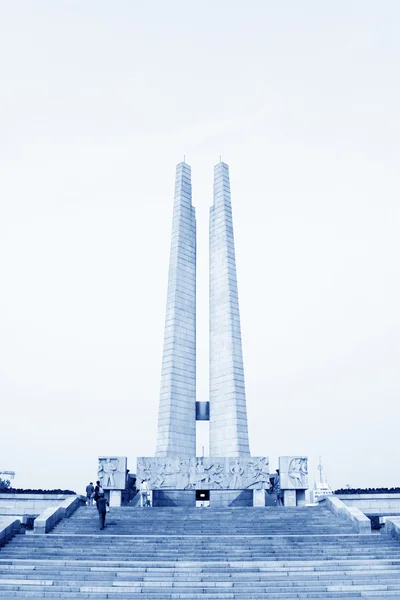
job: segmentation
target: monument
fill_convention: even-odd
[[[283,456],[279,458],[280,487],[283,492],[284,506],[290,506],[305,505],[305,492],[308,488],[308,461],[307,457],[295,456]]]
[[[248,433],[243,361],[234,240],[230,191],[229,168],[222,162],[214,167],[214,203],[210,210],[209,241],[209,291],[210,321],[209,326],[210,348],[210,455],[215,456],[250,456]]]
[[[146,479],[153,491],[153,503],[194,504],[196,489],[209,491],[212,504],[233,504],[240,496],[242,504],[253,505],[253,490],[266,490],[269,486],[269,462],[267,457],[250,457],[244,375],[230,188],[228,164],[221,162],[214,167],[214,203],[210,210],[209,246],[210,250],[209,294],[210,310],[209,322],[210,364],[209,401],[196,402],[196,224],[195,209],[192,204],[191,167],[184,162],[177,165],[176,174],[165,327],[158,423],[156,456],[137,458],[137,480]],[[196,457],[196,420],[210,420],[210,457]]]
[[[106,491],[111,506],[120,506],[121,502],[122,490],[126,489],[127,457],[105,456],[100,456],[98,459],[98,464],[97,475],[102,488]]]
[[[196,229],[195,210],[192,204],[191,173],[190,167],[185,163],[180,163],[176,169],[175,194],[168,285],[164,338],[156,456],[178,456],[184,458],[196,456],[196,267]]]

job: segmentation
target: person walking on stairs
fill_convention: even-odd
[[[97,501],[97,509],[99,514],[100,530],[103,530],[105,527],[105,521],[107,509],[108,506],[109,508],[109,503],[104,496],[104,492],[101,492],[99,497]]]
[[[96,485],[94,489],[94,501],[97,503],[98,500],[101,492],[103,492],[103,490],[101,486],[100,481],[96,481]]]
[[[90,482],[88,486],[87,484],[86,490],[87,502],[87,506],[92,506],[93,502],[94,492],[95,489],[92,482]]]
[[[276,474],[275,476],[273,489],[276,494],[277,494],[276,499],[276,505],[278,506],[282,506],[284,505],[283,498],[283,491],[281,490],[280,483],[280,473],[279,469],[276,469]]]

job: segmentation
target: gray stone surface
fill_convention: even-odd
[[[137,463],[137,476],[138,480],[146,479],[151,489],[179,489],[183,490],[192,489],[219,490],[223,489],[230,490],[239,490],[251,488],[265,489],[269,488],[269,463],[267,457],[211,457],[197,458],[167,457],[139,457]]]
[[[253,489],[248,489],[244,490],[210,490],[210,507],[218,509],[226,507],[231,507],[235,508],[244,507],[253,507]]]
[[[122,494],[121,490],[110,490],[110,495],[109,499],[110,507],[120,507],[121,505],[122,498]]]
[[[196,426],[195,413],[196,391],[196,229],[195,210],[192,205],[191,168],[185,163],[180,163],[176,168],[175,196],[173,214],[173,219],[165,326],[158,424],[156,456],[165,456],[178,455],[183,457],[196,456]]]
[[[265,507],[266,503],[265,496],[265,490],[263,489],[254,489],[253,492],[253,506],[258,507]]]
[[[250,454],[249,446],[241,334],[233,228],[228,165],[222,162],[214,167],[214,203],[210,210],[209,266],[210,350],[210,456],[246,456]]]
[[[284,497],[284,506],[287,507],[295,507],[296,505],[296,490],[289,490],[285,489],[283,493],[284,494],[283,499]]]
[[[195,490],[153,490],[153,507],[185,507],[194,508],[196,505],[196,494]]]

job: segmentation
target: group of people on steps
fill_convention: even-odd
[[[105,497],[103,487],[102,489],[100,481],[97,481],[95,487],[91,481],[86,488],[87,506],[89,507],[96,503],[99,516],[100,530],[104,530],[106,516],[109,506],[109,502]],[[140,486],[140,507],[152,506],[149,499],[149,488],[147,480],[142,480]]]
[[[105,527],[105,520],[107,511],[109,507],[109,503],[104,495],[104,491],[101,486],[100,481],[97,481],[95,487],[91,481],[86,488],[87,506],[92,506],[94,501],[96,504],[99,516],[100,530],[103,530]]]

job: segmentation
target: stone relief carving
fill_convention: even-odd
[[[103,489],[125,489],[126,471],[126,457],[99,457],[98,468],[98,478]]]
[[[115,487],[114,471],[118,471],[118,459],[112,462],[110,458],[106,458],[105,462],[99,462],[99,466],[98,471],[99,476],[102,480],[104,487]]]
[[[308,487],[308,469],[307,458],[303,457],[301,458],[293,458],[290,463],[288,472],[290,480],[291,480],[296,488],[301,488]]]
[[[295,456],[279,458],[280,472],[280,485],[281,489],[308,489],[308,461],[307,457]]]
[[[177,457],[140,457],[137,462],[137,480],[147,479],[150,489],[246,489],[250,488],[261,489],[269,489],[269,462],[267,457],[222,458],[204,457],[181,458]]]

